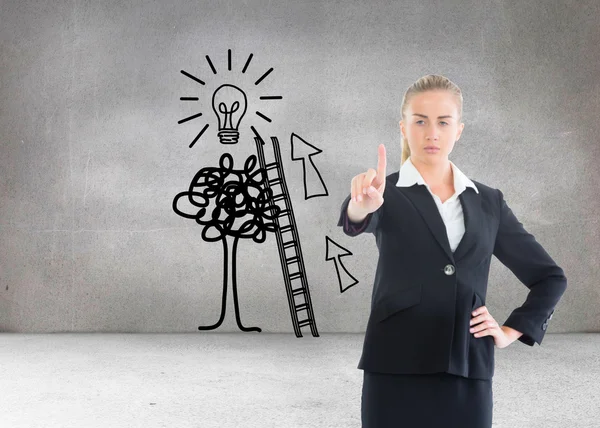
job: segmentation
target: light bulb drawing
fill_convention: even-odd
[[[219,139],[222,144],[237,144],[239,137],[239,124],[247,109],[247,98],[245,92],[233,85],[229,84],[224,84],[213,93],[213,108],[219,121]],[[198,77],[184,70],[180,70],[181,74],[187,77],[200,85],[205,86],[206,82]],[[210,125],[206,123],[188,146],[192,148],[208,129]],[[272,66],[260,76],[254,83],[255,87],[259,85],[274,71]],[[281,100],[283,97],[279,95],[259,95],[259,101]],[[176,123],[181,124],[203,116],[203,112],[198,112],[182,119]],[[254,100],[252,100],[252,109],[256,115],[265,121],[271,123],[271,119],[259,110],[254,111]],[[244,74],[248,71],[253,55],[250,53],[240,73]],[[188,102],[190,101],[197,102],[201,101],[200,97],[194,96],[182,96],[179,100]],[[206,60],[213,74],[218,75],[218,71],[208,55],[206,55]],[[228,51],[228,59],[227,70],[232,71],[232,54],[230,48]],[[255,107],[262,108],[262,102]],[[249,128],[256,132],[253,126]],[[222,107],[219,106],[223,103]]]
[[[230,84],[223,84],[213,93],[212,104],[213,109],[219,121],[219,129],[218,136],[221,144],[237,144],[239,136],[239,125],[247,109],[247,99],[245,94],[242,90],[235,86]]]

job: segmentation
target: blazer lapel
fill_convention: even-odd
[[[455,263],[464,257],[475,243],[476,230],[481,227],[481,198],[473,188],[467,187],[459,196],[465,221],[465,233],[453,254],[448,239],[446,228],[437,206],[432,196],[424,185],[416,184],[410,187],[401,188],[412,202],[421,215],[437,241],[451,259]]]

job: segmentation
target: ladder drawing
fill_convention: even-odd
[[[263,140],[253,128],[260,167],[266,171],[265,187],[272,189],[272,197],[269,201],[269,207],[273,207],[276,203],[282,211],[275,218],[275,223],[277,227],[275,232],[291,316],[296,337],[302,337],[301,327],[309,325],[313,336],[319,338],[311,301],[305,267],[302,254],[300,242],[282,165],[279,143],[277,137],[271,137],[275,161],[266,164]],[[274,173],[271,179],[270,172]]]

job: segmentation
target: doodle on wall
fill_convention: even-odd
[[[348,250],[349,249],[344,248],[327,236],[325,236],[326,244],[326,254],[325,261],[333,260],[335,268],[337,274],[337,278],[340,290],[340,293],[342,293],[350,288],[355,285],[359,283],[359,282],[355,277],[350,274],[342,262],[340,258],[354,254]],[[352,278],[353,282],[348,284],[344,286],[339,267],[340,265],[341,267],[348,277]]]
[[[243,169],[234,170],[234,158],[227,152],[221,156],[218,167],[206,167],[197,172],[187,190],[176,195],[173,201],[173,210],[182,217],[194,220],[203,227],[202,237],[206,242],[222,241],[224,252],[222,308],[219,320],[214,325],[198,326],[199,331],[217,329],[222,324],[225,314],[227,291],[228,235],[233,237],[231,256],[232,270],[232,288],[237,326],[243,331],[261,331],[260,327],[244,327],[241,322],[237,292],[236,261],[237,242],[241,239],[251,239],[258,244],[265,241],[267,232],[275,233],[294,330],[297,337],[302,337],[301,327],[310,326],[312,335],[319,336],[313,311],[299,237],[285,178],[278,139],[272,136],[271,140],[275,160],[266,164],[265,143],[255,128],[251,126],[258,156],[252,155],[245,160]],[[247,109],[247,97],[243,90],[231,84],[223,84],[213,94],[213,109],[219,121],[218,137],[221,144],[236,144],[240,141],[239,125]],[[186,198],[192,208],[184,210],[178,208],[179,200]],[[234,221],[248,215],[252,217],[234,229]],[[181,69],[182,74],[203,85],[203,81]],[[206,124],[190,145],[190,149],[210,125]],[[201,116],[202,112],[178,121],[180,124]],[[255,82],[257,86],[273,69],[272,67]],[[269,123],[271,119],[256,110],[257,115]],[[242,71],[246,71],[253,55],[251,53]],[[264,96],[259,99],[281,99],[281,96]],[[206,56],[213,73],[218,73],[207,55]],[[228,53],[228,67],[231,71],[231,49]],[[197,97],[180,97],[185,101],[200,99]],[[260,165],[257,169],[257,156]],[[210,209],[211,201],[215,205]]]
[[[328,196],[328,193],[322,178],[316,166],[313,161],[313,156],[322,152],[322,150],[309,143],[294,133],[292,133],[291,140],[291,149],[292,153],[291,158],[295,161],[302,161],[303,173],[303,180],[305,192],[305,200],[318,196]],[[316,188],[309,192],[307,184],[307,174],[311,175],[316,174],[319,180],[311,180],[308,182],[315,182],[324,188],[324,193],[316,193],[321,190]],[[311,167],[307,172],[306,165],[306,158],[308,158]],[[295,152],[300,153],[295,155]]]

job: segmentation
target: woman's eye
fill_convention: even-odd
[[[444,121],[443,121],[439,123],[443,123],[447,125],[448,123]],[[420,120],[415,123],[423,122],[423,120]]]

